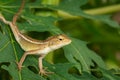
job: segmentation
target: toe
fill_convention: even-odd
[[[44,70],[40,70],[39,73],[41,75],[49,76],[47,75],[52,74],[55,72],[48,72]]]

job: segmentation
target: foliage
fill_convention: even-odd
[[[17,61],[19,61],[24,52],[20,47],[17,42],[16,42],[8,25],[3,24],[5,23],[0,22],[0,57],[1,69],[8,71],[10,76],[10,80],[11,80],[11,78],[14,80],[61,80],[99,80],[97,79],[104,80],[119,80],[120,78],[120,77],[109,71],[100,56],[99,56],[94,52],[89,49],[88,49],[87,45],[88,43],[79,39],[71,37],[69,32],[70,39],[71,38],[72,39],[72,43],[70,45],[66,46],[63,48],[65,57],[67,59],[64,63],[60,63],[52,64],[48,62],[45,59],[43,62],[45,67],[48,67],[47,71],[51,71],[55,73],[56,74],[48,75],[47,77],[41,76],[38,73],[38,61],[36,56],[28,56],[23,65],[26,67],[23,67],[21,74],[17,69],[16,62]],[[39,32],[49,32],[50,36],[51,35],[61,34],[65,32],[54,23],[65,20],[65,18],[73,18],[77,19],[81,16],[88,19],[97,20],[107,24],[112,27],[117,28],[119,28],[119,24],[114,21],[110,19],[110,15],[103,15],[95,16],[84,13],[82,9],[80,7],[84,6],[83,5],[87,4],[88,0],[61,0],[59,5],[51,5],[48,3],[42,2],[42,0],[28,0],[22,14],[21,14],[20,18],[17,23],[18,26],[21,31],[30,32],[30,31]],[[20,4],[20,0],[8,0],[10,1],[5,0],[1,0],[0,3],[0,12],[5,16],[7,20],[12,20],[12,16],[15,14],[18,9]],[[61,16],[60,14],[65,15],[68,17]],[[60,17],[56,16],[60,15]],[[38,36],[36,37],[39,37],[39,33]]]

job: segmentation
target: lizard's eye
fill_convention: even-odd
[[[61,41],[64,39],[59,39]]]

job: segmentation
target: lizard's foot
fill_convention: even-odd
[[[23,66],[18,62],[16,62],[17,66],[19,71],[21,71],[22,67],[25,67]]]
[[[48,72],[44,69],[42,69],[39,71],[39,75],[40,73],[43,77],[43,75],[46,76],[49,74],[53,74],[55,72]]]

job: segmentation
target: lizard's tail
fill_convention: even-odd
[[[18,11],[13,17],[12,23],[15,25],[16,25],[16,22],[19,16],[22,12],[23,9],[25,5],[25,0],[22,0],[21,6],[20,7]]]
[[[0,14],[0,20],[4,22],[5,24],[9,25],[17,41],[18,41],[20,32],[19,31],[17,27],[18,26],[13,25],[12,22],[6,20],[2,14]]]

